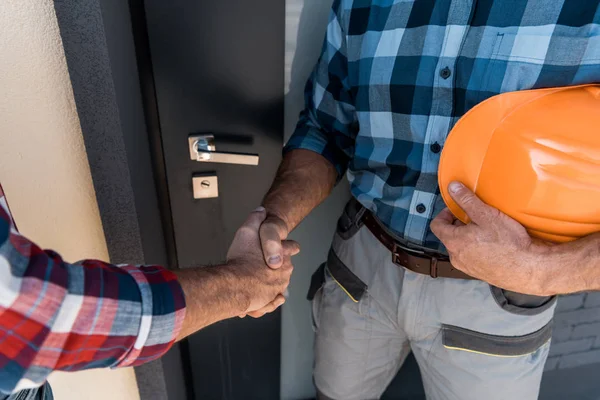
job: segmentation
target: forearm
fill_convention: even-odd
[[[263,204],[269,214],[278,217],[286,224],[288,232],[292,230],[318,205],[331,193],[337,179],[337,172],[334,166],[321,155],[309,150],[298,149],[291,151],[285,155],[272,186],[265,198]]]
[[[547,267],[547,272],[544,279],[544,291],[550,294],[564,294],[585,291],[589,291],[600,290],[600,233],[571,242],[554,246],[552,246],[546,259],[548,262]],[[540,266],[542,270],[546,269],[544,266]]]
[[[11,370],[1,369],[0,392],[10,393],[24,382],[40,385],[46,380],[47,375],[56,370],[75,371],[92,368],[134,366],[154,360],[168,351],[180,330],[185,312],[185,303],[182,290],[171,272],[159,266],[114,265],[97,260],[84,260],[74,264],[65,262],[56,252],[43,250],[25,237],[9,231],[8,216],[0,206],[0,237],[6,238],[0,247],[0,254],[8,268],[0,268],[0,290],[6,300],[0,307],[0,330],[6,333],[0,348],[0,356],[10,354],[14,346],[25,346],[32,350],[21,354],[14,360],[18,368]]]
[[[238,279],[228,266],[214,266],[182,270],[175,272],[185,295],[186,303],[186,316],[181,330],[177,340],[180,340],[211,324],[239,315],[248,307],[249,299],[246,299],[239,287]]]

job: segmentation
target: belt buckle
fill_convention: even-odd
[[[404,263],[405,264],[409,261],[407,260],[401,260],[400,258],[400,254],[398,250],[399,249],[401,248],[398,244],[394,243],[392,251],[392,262],[397,265],[402,267],[406,267],[402,264]]]

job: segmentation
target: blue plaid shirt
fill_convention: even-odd
[[[440,153],[449,132],[458,119],[479,102],[499,93],[519,90],[600,82],[600,0],[336,0],[330,17],[323,51],[306,88],[306,105],[294,134],[286,145],[286,151],[300,148],[319,152],[335,166],[341,176],[347,171],[353,195],[395,233],[413,243],[443,251],[443,246],[429,229],[430,222],[445,206],[439,192],[437,173]]]

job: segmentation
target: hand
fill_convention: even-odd
[[[287,226],[284,220],[277,216],[269,214],[260,227],[260,240],[264,259],[269,267],[276,269],[282,265],[283,259],[282,257],[283,243],[289,234]]]
[[[297,242],[284,240],[288,234],[287,224],[280,218],[273,215],[269,215],[260,227],[260,237],[264,260],[270,268],[277,269],[282,267],[285,253],[286,246],[292,246],[297,250],[292,255],[296,254],[300,251]],[[287,295],[287,288],[283,293],[278,296],[275,300],[263,308],[247,314],[254,318],[259,318],[263,316],[267,313],[272,312],[285,302]],[[244,318],[246,314],[242,314],[239,318]]]
[[[227,256],[227,267],[238,279],[242,297],[247,304],[242,315],[248,314],[257,317],[273,311],[284,303],[285,299],[282,294],[287,288],[293,268],[291,261],[291,256],[296,254],[300,251],[296,242],[286,241],[281,244],[281,258],[280,267],[276,269],[269,268],[266,264],[261,249],[261,244],[258,231],[266,217],[266,211],[261,207],[252,213],[236,234]]]
[[[545,291],[543,282],[547,279],[544,269],[544,259],[553,245],[530,237],[525,228],[515,220],[482,202],[479,198],[462,184],[453,181],[448,188],[451,196],[470,218],[471,222],[467,225],[457,221],[448,209],[443,210],[431,223],[431,229],[447,248],[453,266],[471,276],[501,288],[525,294],[540,295],[549,295]]]

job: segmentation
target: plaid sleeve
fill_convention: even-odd
[[[307,83],[305,90],[305,108],[301,113],[296,129],[285,147],[284,152],[296,149],[304,149],[313,151],[322,155],[336,167],[339,178],[343,175],[354,152],[354,143],[358,127],[353,98],[348,79],[348,65],[346,40],[342,21],[343,7],[340,0],[335,0],[330,16],[325,39],[321,55]]]
[[[176,339],[184,319],[185,303],[183,292],[174,274],[159,266],[117,266],[94,260],[87,260],[74,264],[65,263],[59,255],[51,251],[44,251],[17,232],[12,223],[10,214],[2,195],[0,211],[0,392],[6,394],[41,385],[53,370],[74,371],[91,368],[133,366],[156,359],[166,352]]]

